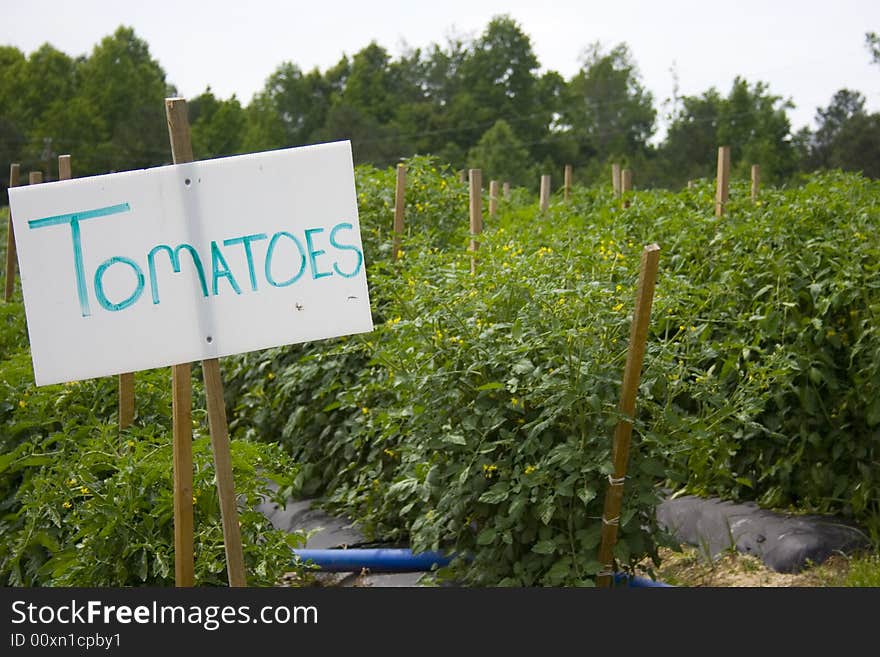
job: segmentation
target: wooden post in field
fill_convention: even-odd
[[[504,182],[502,186],[502,190],[503,196],[504,199],[508,199],[510,195],[510,183],[508,182]]]
[[[71,158],[70,154],[58,155],[58,171],[59,173],[58,180],[68,180],[72,178]]]
[[[238,510],[235,497],[235,487],[232,477],[232,459],[229,449],[229,429],[226,423],[226,405],[223,399],[223,382],[220,376],[220,361],[216,358],[209,358],[202,361],[202,371],[205,383],[205,398],[208,409],[208,427],[211,434],[211,449],[214,454],[214,469],[217,480],[217,494],[220,500],[220,517],[223,523],[223,545],[226,551],[226,571],[229,578],[229,586],[246,586],[244,567],[244,552],[241,545],[241,528],[238,523]],[[181,490],[175,489],[175,493],[186,497],[179,501],[188,507],[190,529],[188,537],[187,558],[191,558],[193,537],[192,530],[192,393],[189,364],[176,366],[173,375],[172,388],[180,397],[178,406],[185,404],[186,408],[179,408],[174,413],[175,439],[180,433],[180,440],[175,440],[175,446],[180,443],[181,469],[186,468],[186,474],[181,473]],[[171,142],[171,153],[175,163],[192,162],[193,158],[186,104],[184,98],[165,98],[165,113],[168,118],[168,135]],[[175,496],[175,511],[179,500]],[[187,421],[189,426],[178,426]],[[188,563],[181,566],[192,568]]]
[[[175,551],[175,582],[177,587],[190,587],[194,585],[194,565],[193,542],[194,533],[193,508],[192,415],[191,363],[172,365],[173,476],[173,488]],[[166,99],[165,104],[173,160],[175,164],[193,161],[193,157],[185,101],[181,99]]]
[[[541,176],[540,189],[540,211],[544,212],[548,210],[549,206],[549,202],[551,185],[551,176],[546,174]]]
[[[728,201],[729,195],[730,159],[730,146],[722,146],[718,148],[717,165],[716,198],[715,215],[721,217],[724,213]]]
[[[643,250],[634,311],[622,384],[619,411],[623,417],[616,425],[612,447],[613,474],[609,476],[609,485],[606,494],[602,519],[601,536],[598,558],[603,570],[597,575],[596,584],[601,587],[610,587],[613,573],[613,550],[617,537],[623,494],[623,488],[627,470],[636,399],[644,356],[659,259],[659,245],[651,244]]]
[[[572,165],[565,165],[564,170],[564,201],[567,202],[569,201],[570,194],[572,186]]]
[[[471,273],[475,275],[477,259],[476,254],[479,244],[477,237],[482,231],[482,205],[481,182],[481,169],[470,169],[469,174],[469,205],[470,231],[471,235],[470,248],[472,252],[471,261]]]
[[[687,188],[689,189],[693,189],[695,185],[695,184],[694,180],[688,180],[687,184]]]
[[[751,168],[751,199],[753,203],[757,202],[759,193],[760,179],[760,165],[754,163]]]
[[[17,262],[16,246],[10,205],[7,230],[7,242],[5,272],[5,293],[4,298],[6,302],[10,302],[14,293]],[[20,181],[20,163],[11,163],[10,168],[9,183],[8,188],[18,187]]]
[[[494,218],[497,213],[498,198],[499,190],[499,181],[495,180],[491,180],[489,188],[489,216]]]
[[[395,204],[393,226],[392,260],[395,261],[399,258],[400,249],[404,226],[405,195],[406,177],[406,166],[400,162],[397,166],[396,175]]]
[[[460,181],[464,183],[468,182],[468,171],[464,169],[463,169],[459,171]]]
[[[621,168],[619,164],[615,163],[612,166],[612,182],[613,194],[615,198],[619,198],[621,194]]]
[[[630,203],[630,199],[629,197],[632,190],[632,171],[629,169],[623,169],[621,172],[621,185],[622,207],[625,208],[629,207]]]

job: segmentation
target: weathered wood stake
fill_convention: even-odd
[[[619,198],[621,194],[621,168],[619,164],[613,162],[612,167],[612,184],[613,194],[615,198]]]
[[[497,212],[499,189],[499,181],[495,180],[491,180],[489,188],[489,217],[496,217]]]
[[[393,223],[393,233],[392,260],[396,261],[399,257],[404,225],[406,174],[406,166],[401,163],[397,165],[396,175],[395,204]]]
[[[718,148],[715,215],[721,217],[725,211],[729,196],[730,158],[730,146],[722,146]]]
[[[572,184],[572,165],[565,165],[564,170],[564,201],[567,202],[569,201]]]
[[[751,200],[754,204],[758,200],[760,183],[760,165],[754,163],[751,168]]]
[[[660,247],[654,243],[645,247],[642,254],[641,265],[626,362],[624,370],[619,407],[622,418],[616,426],[612,446],[613,475],[609,475],[609,484],[606,494],[602,519],[601,540],[598,556],[603,571],[597,575],[596,584],[601,587],[610,587],[613,573],[613,549],[617,539],[624,485],[628,464],[633,420],[635,413],[636,399],[646,345],[651,310],[658,268]]]
[[[551,189],[551,176],[546,174],[541,176],[540,187],[540,210],[543,212],[547,211],[549,207],[549,201]]]
[[[11,301],[14,293],[16,272],[17,270],[17,257],[11,209],[10,207],[8,219],[7,232],[7,242],[5,272],[5,291],[4,298],[6,302]],[[9,183],[8,188],[18,187],[20,183],[20,163],[12,163],[10,166]]]
[[[481,179],[481,169],[469,169],[469,199],[470,231],[471,235],[470,248],[472,252],[471,259],[471,273],[476,274],[477,257],[476,253],[479,247],[479,242],[476,237],[482,233],[482,202]]]
[[[632,190],[632,171],[629,169],[623,169],[621,172],[621,185],[622,207],[627,208],[630,204],[630,200],[629,196]]]

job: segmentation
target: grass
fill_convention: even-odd
[[[731,550],[723,553],[713,560],[706,557],[704,552],[697,547],[686,546],[679,551],[661,549],[661,566],[654,569],[654,578],[675,586],[690,587],[880,587],[880,554],[848,555],[834,555],[821,564],[811,565],[799,573],[778,573],[770,569],[758,558]]]

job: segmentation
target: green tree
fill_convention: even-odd
[[[99,132],[80,136],[82,142],[94,144],[95,149],[93,161],[88,168],[93,173],[141,168],[169,162],[170,156],[163,99],[176,93],[173,87],[166,83],[164,71],[150,55],[147,43],[136,36],[133,28],[119,27],[113,35],[103,39],[78,69],[81,82],[78,92],[88,103],[101,122],[95,122]]]
[[[578,146],[577,151],[580,163],[595,159],[603,161],[610,157],[634,156],[648,150],[648,141],[653,134],[656,114],[651,93],[642,86],[638,71],[627,46],[621,43],[607,53],[603,52],[601,45],[597,43],[589,47],[583,56],[582,67],[569,83],[562,119]]]
[[[194,154],[197,159],[205,159],[231,155],[242,152],[246,120],[245,112],[234,94],[229,100],[218,100],[208,88],[205,92],[190,102],[188,107],[192,129],[192,139]]]
[[[467,163],[469,168],[480,168],[485,180],[509,181],[512,185],[526,185],[532,182],[528,179],[530,158],[528,150],[517,137],[508,123],[500,118],[490,129],[486,131],[477,144],[469,151]]]
[[[445,109],[456,132],[448,133],[448,140],[455,142],[463,152],[476,144],[486,130],[495,124],[498,119],[503,119],[520,135],[527,147],[545,138],[553,115],[539,102],[537,70],[540,66],[529,38],[515,21],[507,16],[499,16],[492,19],[480,37],[472,44],[465,55],[457,64],[458,81]]]
[[[791,127],[786,111],[792,107],[791,102],[769,93],[767,85],[761,81],[752,85],[738,76],[734,81],[729,94],[723,98],[714,87],[698,97],[684,97],[680,99],[680,107],[674,110],[672,123],[658,155],[666,172],[662,183],[680,187],[689,178],[714,176],[718,145],[730,145],[733,174],[746,176],[752,164],[760,164],[763,179],[769,182],[780,182],[793,174],[797,166],[797,157],[790,133]]]
[[[832,151],[836,150],[835,145],[844,126],[854,118],[865,114],[865,98],[860,92],[847,89],[840,89],[834,95],[829,105],[825,108],[818,108],[816,114],[816,120],[818,127],[812,138],[808,163],[809,169],[832,167],[831,161]]]

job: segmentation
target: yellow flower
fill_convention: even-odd
[[[619,292],[623,289],[622,285],[618,284],[615,287],[615,291]]]
[[[81,486],[79,490],[80,490],[81,494],[86,495],[88,495],[90,492],[87,486]]]
[[[273,372],[269,372],[267,375],[267,379],[269,380],[273,380],[275,378],[275,374]]]
[[[514,406],[518,405],[519,401],[518,398],[514,397],[512,397],[511,400],[512,405]]]
[[[396,455],[394,451],[386,448],[382,452],[390,458],[394,458]]]
[[[128,440],[126,444],[129,448],[131,448],[135,447],[135,441],[131,440]],[[74,482],[75,484],[75,481]]]
[[[363,414],[368,414],[370,411],[371,410],[367,407],[365,406],[361,408]]]
[[[527,476],[528,475],[537,470],[537,467],[532,465],[527,465],[524,472]]]
[[[27,404],[24,400],[20,400],[19,402],[19,406],[22,408],[25,408]]]
[[[616,312],[617,312],[623,309],[624,305],[623,303],[619,303],[613,307],[613,311]]]
[[[493,464],[488,465],[484,464],[482,467],[484,474],[487,478],[491,478],[497,470],[497,466]]]
[[[67,501],[65,501],[62,506],[63,506],[64,509],[70,509],[72,506],[71,502]]]

